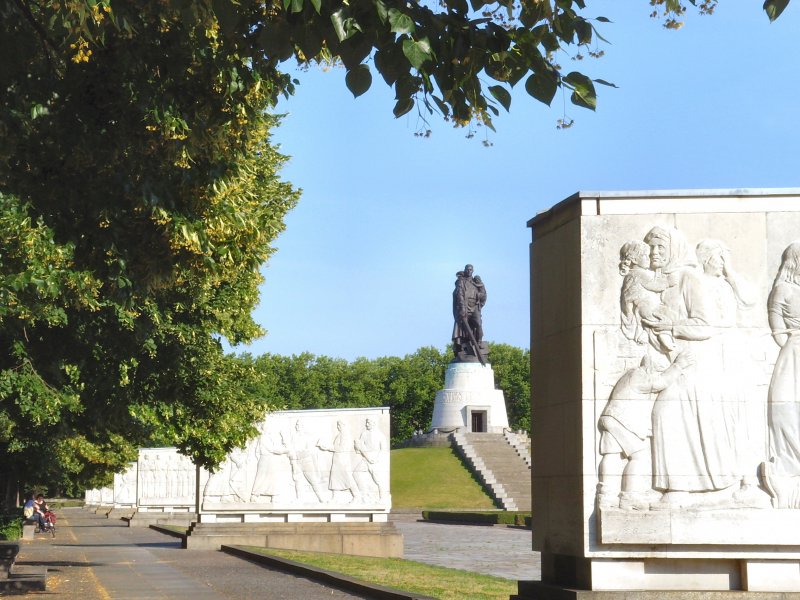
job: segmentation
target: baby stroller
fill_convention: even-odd
[[[53,538],[55,537],[56,527],[56,521],[57,519],[55,513],[48,508],[44,513],[43,518],[44,527],[39,531],[45,533],[50,532]]]

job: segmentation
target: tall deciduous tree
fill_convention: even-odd
[[[356,97],[368,91],[376,73],[395,90],[394,115],[400,116],[414,109],[439,112],[458,126],[476,121],[492,126],[492,117],[511,106],[513,88],[519,84],[536,100],[549,104],[560,89],[573,103],[593,110],[597,103],[595,84],[614,85],[604,80],[591,78],[579,71],[565,71],[555,56],[560,49],[573,56],[602,54],[599,44],[606,42],[599,31],[608,19],[591,11],[598,5],[590,0],[445,0],[438,2],[410,2],[400,0],[170,0],[156,4],[140,1],[84,0],[68,3],[35,3],[28,0],[7,0],[14,18],[26,17],[30,43],[37,44],[53,68],[59,68],[69,53],[72,61],[83,62],[114,44],[117,29],[138,40],[144,63],[153,59],[152,52],[172,54],[169,41],[175,36],[192,35],[200,48],[213,41],[213,50],[234,59],[227,74],[220,72],[220,88],[231,90],[254,75],[272,82],[272,94],[291,91],[292,82],[277,69],[284,61],[340,60],[347,70],[346,84]],[[654,17],[662,18],[666,27],[678,28],[689,5],[703,13],[712,13],[719,0],[649,0]],[[168,111],[152,117],[179,136],[196,129],[182,112]],[[766,0],[762,6],[772,21],[784,11],[790,0]],[[175,93],[168,87],[158,87],[154,92]],[[184,74],[193,77],[197,69]]]
[[[0,66],[4,108],[0,115],[0,220],[5,233],[0,259],[0,405],[0,463],[5,481],[51,479],[43,463],[56,464],[73,484],[106,478],[133,456],[138,443],[173,443],[200,464],[214,467],[234,445],[243,444],[269,405],[249,392],[259,378],[251,363],[223,355],[220,339],[245,342],[263,333],[250,316],[259,295],[260,268],[272,253],[271,246],[298,194],[276,176],[285,159],[270,143],[269,134],[277,119],[266,110],[291,83],[271,68],[264,69],[218,38],[219,24],[213,14],[187,9],[185,13],[158,3],[120,3],[118,16],[108,3],[36,3],[13,0],[0,2],[0,51],[8,58]]]

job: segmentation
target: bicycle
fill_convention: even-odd
[[[55,538],[56,532],[56,523],[57,519],[55,513],[48,509],[44,512],[43,517],[43,528],[39,531],[42,533],[50,533],[53,538]]]

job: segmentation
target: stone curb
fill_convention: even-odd
[[[372,584],[338,573],[314,567],[294,561],[289,560],[250,551],[238,546],[222,545],[220,550],[229,554],[290,573],[303,576],[316,581],[327,584],[342,590],[359,594],[378,600],[436,600],[432,597]]]
[[[150,524],[149,528],[163,534],[185,540],[186,534],[178,532],[172,529],[155,524]]]

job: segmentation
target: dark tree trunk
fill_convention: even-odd
[[[19,506],[19,483],[16,471],[13,469],[0,471],[0,489],[4,492],[1,500],[3,511],[7,513],[12,511]]]

